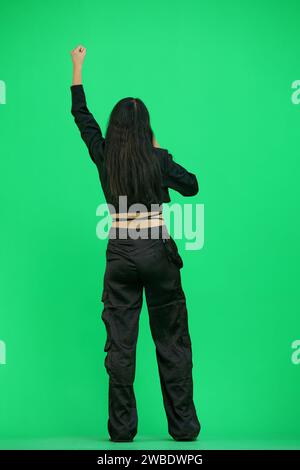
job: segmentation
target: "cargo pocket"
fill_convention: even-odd
[[[104,347],[104,351],[106,352],[110,350],[112,345],[112,342],[111,329],[110,325],[106,318],[102,315],[102,319],[105,325],[106,331],[106,339]]]
[[[104,347],[104,351],[106,352],[110,349],[112,344],[111,335],[111,327],[108,318],[108,311],[106,307],[105,309],[105,302],[106,302],[108,298],[108,294],[107,289],[104,288],[102,293],[101,300],[104,304],[104,308],[101,315],[101,318],[104,323],[106,331],[106,339]]]
[[[108,298],[108,294],[106,289],[104,288],[102,293],[101,300],[103,302]]]
[[[107,334],[107,338],[104,346],[104,352],[108,352],[110,350],[111,346],[111,339]]]

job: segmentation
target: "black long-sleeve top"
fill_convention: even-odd
[[[72,103],[71,112],[74,117],[75,122],[80,132],[81,136],[87,147],[91,158],[97,167],[102,188],[107,203],[111,204],[115,206],[116,202],[110,193],[104,159],[104,152],[105,140],[100,127],[87,106],[83,84],[70,86]],[[162,193],[163,197],[161,201],[157,201],[157,205],[166,202],[170,202],[169,188],[173,189],[185,196],[192,196],[198,193],[198,182],[195,174],[188,172],[185,168],[174,161],[172,156],[167,149],[153,147],[153,151],[159,160],[162,176]],[[128,200],[128,206],[136,202]],[[116,212],[119,211],[117,207]]]

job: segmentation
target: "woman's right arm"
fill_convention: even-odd
[[[71,108],[71,112],[74,118],[76,124],[80,132],[81,136],[87,147],[91,158],[96,163],[103,159],[103,150],[104,138],[100,127],[93,115],[88,109],[86,99],[84,88],[82,82],[82,68],[86,52],[86,49],[80,45],[71,51],[71,53],[73,64],[73,72],[72,85],[70,86],[72,103]]]

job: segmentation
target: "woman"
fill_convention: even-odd
[[[144,289],[149,313],[151,333],[155,344],[161,386],[169,433],[175,440],[195,440],[200,432],[200,426],[193,401],[192,354],[185,297],[182,287],[180,270],[183,264],[175,242],[168,233],[162,215],[162,203],[170,201],[168,187],[188,197],[198,193],[198,185],[196,176],[174,162],[171,153],[159,147],[151,130],[149,114],[143,102],[136,98],[124,98],[117,103],[111,112],[105,140],[99,126],[87,107],[82,81],[82,67],[87,50],[81,44],[71,51],[73,66],[73,79],[71,87],[72,107],[71,112],[87,147],[91,158],[97,167],[102,188],[113,217],[106,253],[106,267],[102,297],[104,307],[102,317],[106,328],[107,336],[104,348],[106,352],[105,365],[109,378],[109,408],[108,431],[112,441],[132,441],[137,432],[137,412],[133,386],[135,374],[136,347],[139,317]],[[126,211],[120,204],[120,198],[125,196],[127,201]],[[131,207],[142,207],[141,211]],[[154,204],[158,209],[152,210]]]

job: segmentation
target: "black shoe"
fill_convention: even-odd
[[[133,440],[133,438],[127,439],[114,439],[110,438],[109,440],[113,442],[132,442]]]
[[[187,437],[189,436],[183,437],[174,437],[172,436],[174,440],[179,441],[193,441],[197,440],[197,437],[199,436],[195,436]]]

